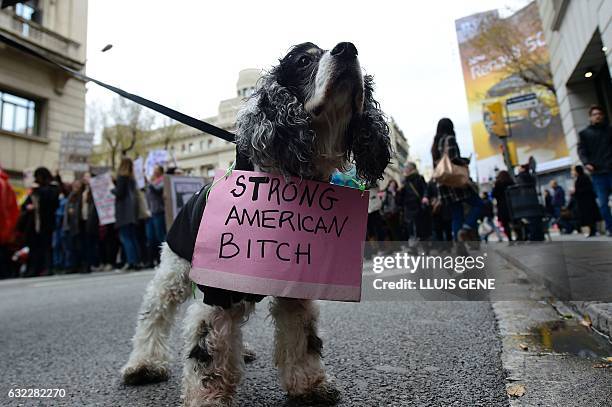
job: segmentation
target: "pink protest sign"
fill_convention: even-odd
[[[281,176],[258,172],[234,171],[226,179],[223,174],[217,174],[204,211],[196,241],[190,278],[198,284],[242,292],[293,298],[359,301],[361,292],[362,252],[366,229],[368,202],[368,192],[330,184],[293,178],[288,182]]]

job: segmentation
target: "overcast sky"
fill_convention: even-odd
[[[419,156],[426,162],[432,162],[428,152],[438,118],[447,116],[454,120],[463,155],[467,157],[473,148],[468,123],[468,113],[454,24],[455,19],[494,8],[517,9],[527,4],[528,0],[349,1],[327,0],[273,1],[123,0],[89,1],[87,74],[199,118],[216,115],[219,101],[234,96],[238,72],[245,68],[269,69],[294,44],[310,41],[327,50],[340,41],[352,41],[358,49],[362,69],[375,77],[377,98],[386,114],[394,118],[408,139],[412,156]],[[87,102],[109,107],[114,94],[88,83]],[[114,45],[110,51],[102,53],[101,49],[108,43]]]

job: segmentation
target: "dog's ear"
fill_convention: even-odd
[[[361,116],[353,119],[349,127],[349,143],[356,166],[357,175],[369,184],[373,184],[378,180],[383,178],[384,171],[390,161],[392,152],[389,134],[389,130],[384,113],[380,110],[379,103],[373,98],[373,78],[369,75],[364,75],[364,109]]]
[[[315,134],[311,127],[311,117],[307,114],[299,100],[285,87],[278,83],[275,72],[273,71],[261,79],[259,88],[247,101],[237,118],[237,148],[253,162],[258,167],[279,169],[284,175],[300,175],[306,177],[313,173],[312,163],[314,153],[313,149]]]

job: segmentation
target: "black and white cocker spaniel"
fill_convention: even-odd
[[[237,117],[237,169],[251,169],[328,182],[334,169],[344,170],[354,163],[358,177],[371,184],[380,179],[391,158],[389,130],[384,116],[373,96],[373,82],[371,77],[362,73],[355,44],[342,41],[330,50],[324,50],[312,43],[303,43],[292,48],[279,64],[261,78],[256,91],[245,103]],[[185,347],[182,395],[186,406],[230,406],[242,376],[246,351],[243,344],[241,328],[263,296],[198,286],[204,293],[204,303],[194,302],[188,308],[184,324]],[[186,301],[191,294],[189,274],[195,240],[207,195],[201,191],[182,209],[174,223],[162,248],[161,262],[145,293],[133,339],[133,350],[121,373],[125,384],[138,384],[166,380],[169,374],[170,351],[168,342],[171,327],[179,305]],[[339,400],[339,393],[328,380],[321,358],[322,342],[318,335],[318,309],[315,302],[301,299],[275,298],[271,300],[270,313],[275,322],[274,361],[278,368],[281,384],[290,398],[310,402],[332,404]]]

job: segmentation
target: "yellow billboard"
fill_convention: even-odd
[[[541,23],[536,3],[532,3],[505,19],[500,19],[497,11],[490,11],[469,16],[455,21],[468,104],[470,124],[477,161],[480,183],[494,176],[495,170],[504,168],[503,157],[500,153],[499,122],[498,112],[491,112],[489,107],[501,105],[505,127],[510,138],[515,144],[519,163],[526,163],[531,155],[540,164],[545,164],[549,168],[561,167],[566,164],[569,153],[562,127],[555,93],[547,86],[538,83],[542,78],[550,79],[549,54],[543,35]],[[503,38],[495,37],[505,35],[499,24],[512,34]]]

